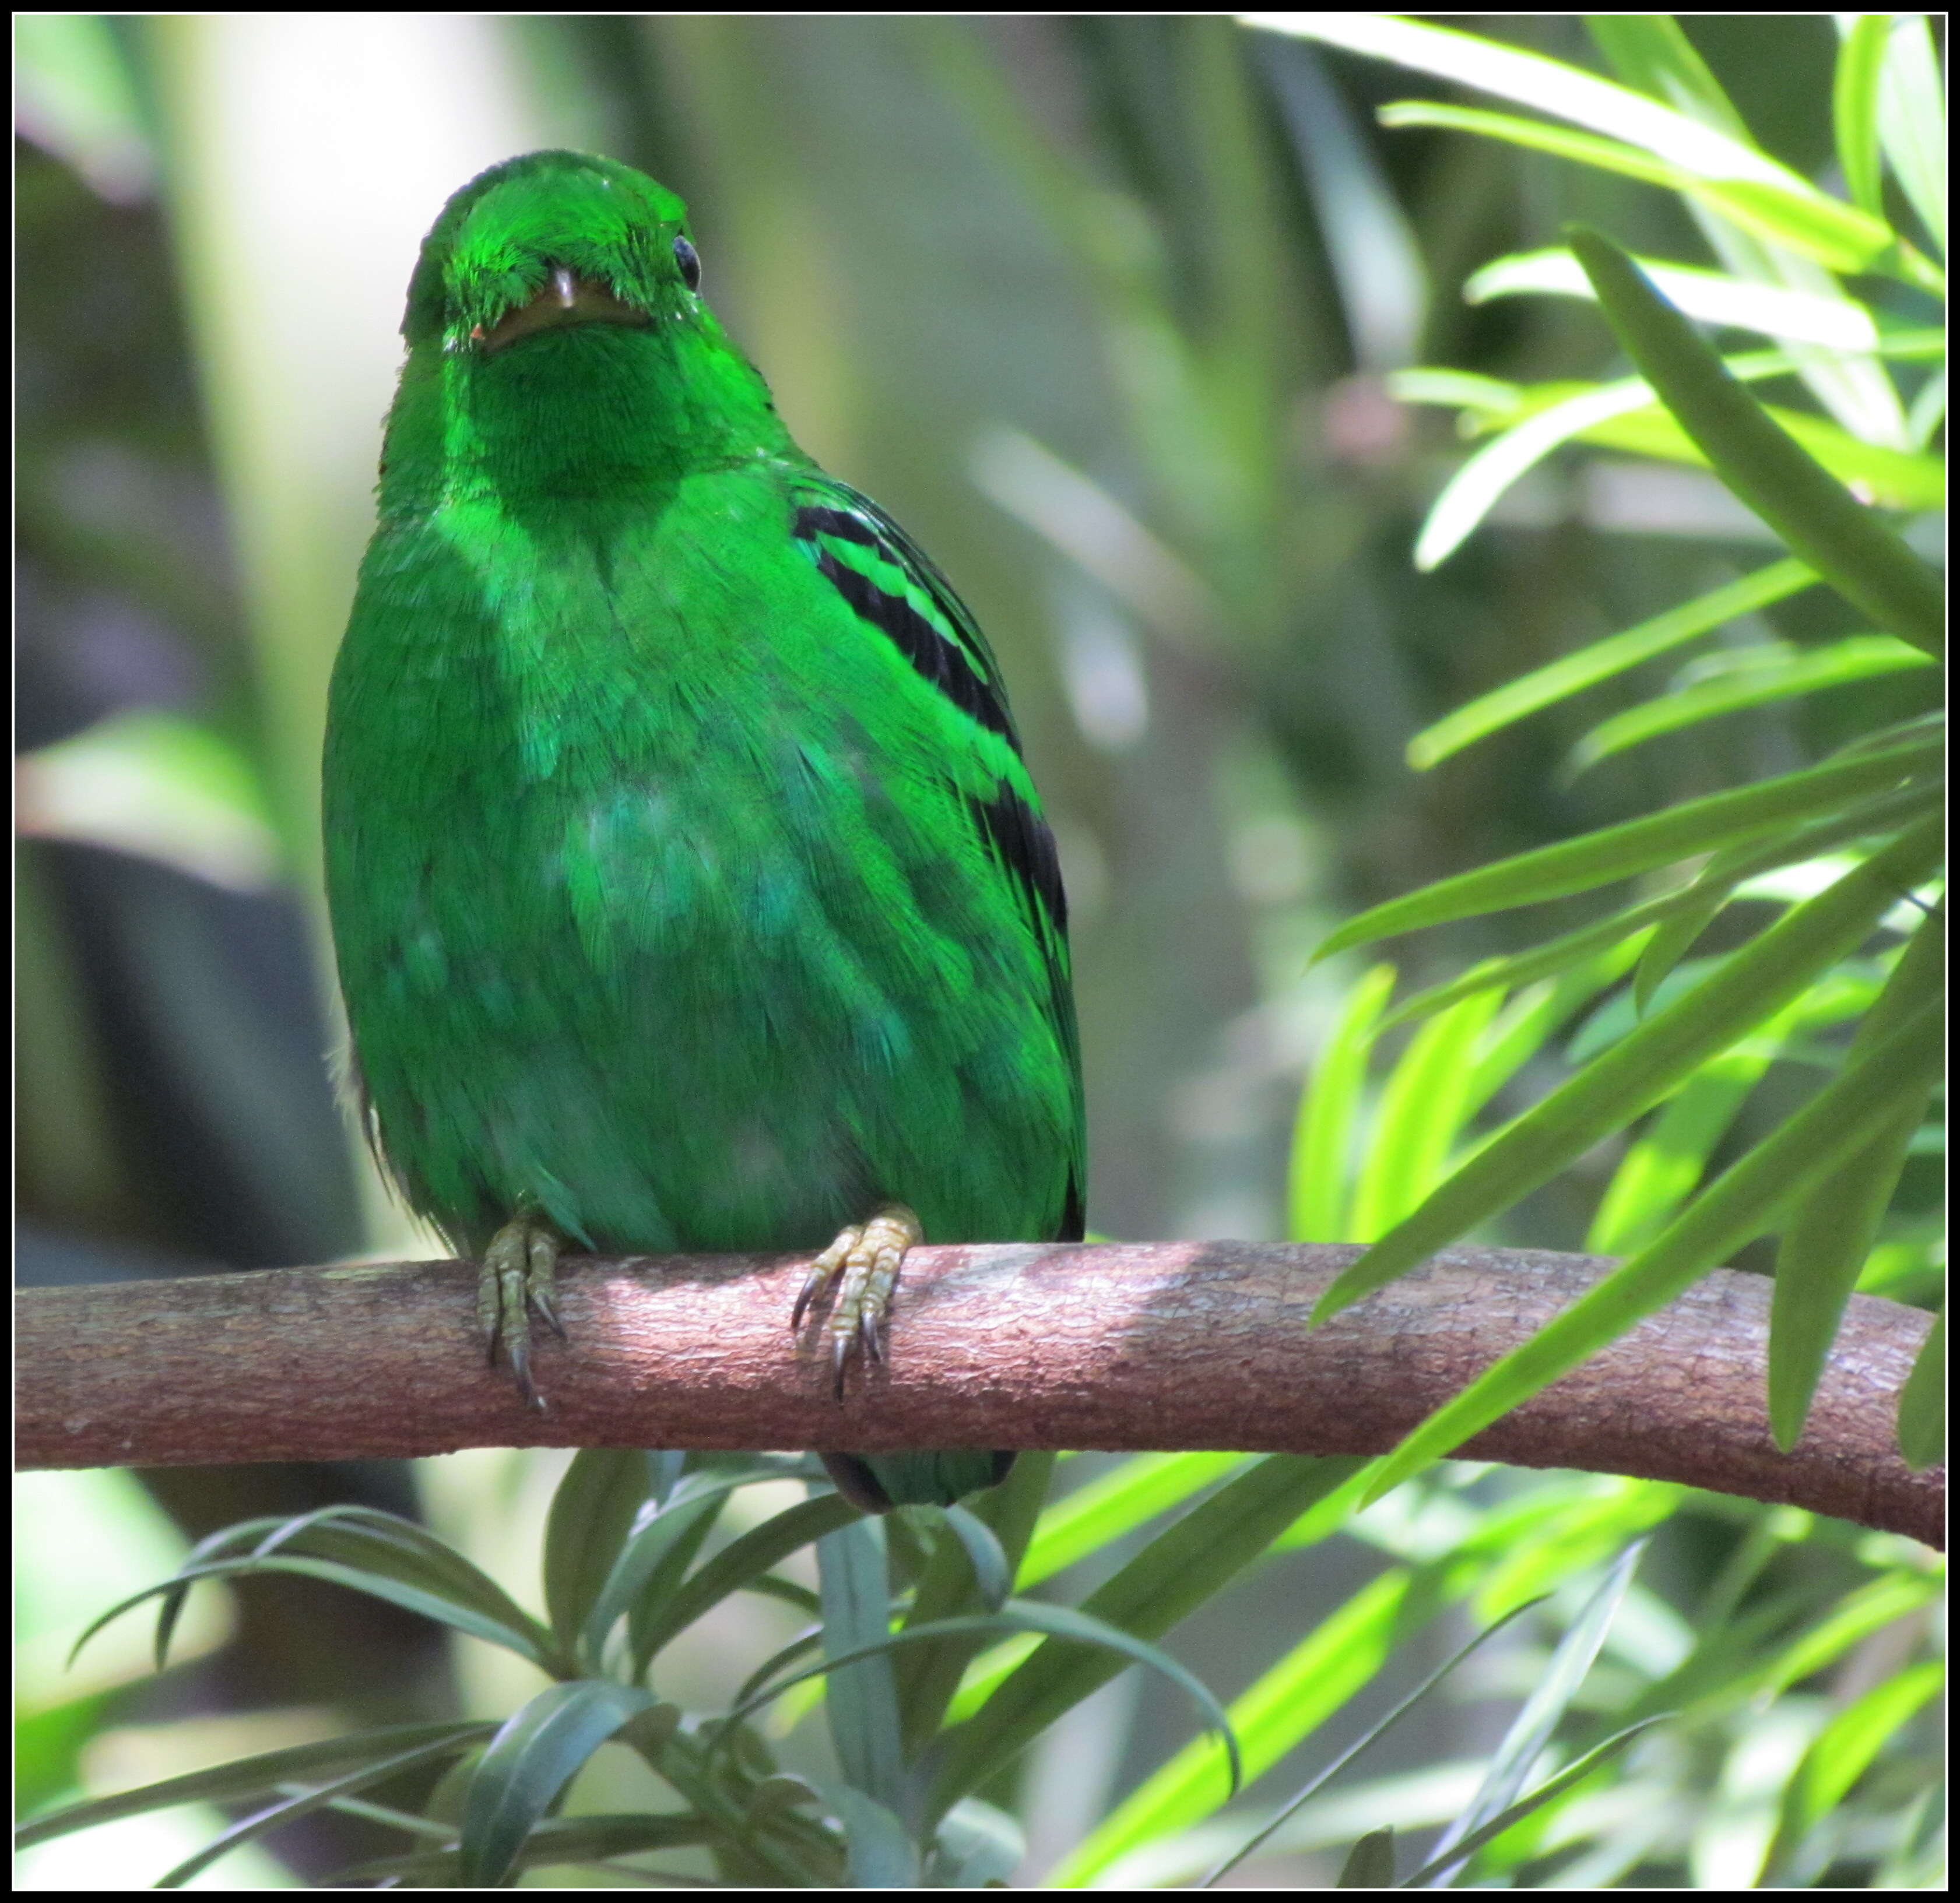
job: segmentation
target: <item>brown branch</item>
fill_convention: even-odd
[[[873,1449],[908,1444],[1375,1453],[1598,1281],[1610,1265],[1602,1258],[1495,1249],[1449,1250],[1315,1330],[1305,1325],[1312,1303],[1356,1249],[1220,1242],[1136,1245],[1005,1245],[923,1249],[908,1260],[887,1365],[853,1372],[847,1401],[832,1400],[816,1327],[794,1343],[786,1323],[805,1257],[574,1259],[563,1269],[560,1300],[571,1345],[544,1340],[537,1355],[548,1412],[527,1411],[501,1371],[487,1370],[473,1332],[474,1265],[451,1261],[298,1269],[23,1292],[18,1307],[18,1457],[26,1468],[427,1455],[479,1444]],[[1853,1297],[1799,1447],[1780,1455],[1769,1439],[1763,1404],[1769,1283],[1723,1269],[1463,1448],[1468,1457],[1657,1478],[1817,1511],[1939,1542],[1944,1473],[1911,1473],[1894,1447],[1895,1400],[1930,1318],[1888,1301]]]

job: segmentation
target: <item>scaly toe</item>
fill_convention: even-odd
[[[883,1351],[880,1328],[908,1250],[923,1242],[923,1230],[915,1214],[904,1205],[889,1204],[879,1209],[867,1223],[847,1227],[813,1265],[794,1311],[793,1326],[799,1325],[809,1306],[830,1283],[836,1283],[836,1296],[826,1325],[834,1394],[842,1400],[853,1345],[861,1348],[867,1361],[883,1361]]]
[[[814,1261],[793,1308],[791,1332],[799,1331],[803,1319],[812,1303],[819,1298],[829,1283],[842,1272],[850,1253],[859,1245],[863,1233],[863,1225],[847,1227]]]
[[[485,1253],[479,1279],[477,1312],[490,1363],[494,1365],[501,1353],[526,1400],[541,1412],[545,1406],[531,1374],[531,1315],[533,1311],[563,1339],[565,1334],[555,1302],[555,1271],[561,1244],[556,1234],[530,1216],[519,1216],[498,1230]]]

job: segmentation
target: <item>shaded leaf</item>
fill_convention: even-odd
[[[1426,770],[1473,742],[1732,621],[1812,586],[1818,577],[1803,563],[1784,558],[1618,633],[1589,644],[1480,697],[1418,733],[1408,745],[1407,756],[1412,767]]]
[[[637,1673],[682,1631],[730,1594],[752,1585],[785,1556],[849,1523],[858,1510],[833,1492],[797,1503],[735,1539],[715,1555],[657,1606],[648,1609],[644,1624],[635,1618],[635,1652]]]
[[[826,1664],[826,1710],[839,1765],[847,1783],[890,1811],[902,1808],[905,1801],[905,1762],[896,1683],[886,1647],[889,1641],[890,1592],[883,1529],[876,1519],[860,1517],[822,1536],[816,1543]],[[845,1667],[845,1659],[862,1661]]]
[[[1334,1887],[1382,1889],[1391,1888],[1395,1883],[1394,1832],[1392,1826],[1384,1826],[1364,1835],[1356,1841],[1344,1862]]]
[[[78,1830],[188,1803],[223,1804],[250,1802],[290,1782],[331,1781],[413,1752],[461,1753],[496,1729],[492,1723],[448,1721],[387,1727],[274,1751],[171,1778],[133,1790],[74,1803],[28,1819],[15,1830],[16,1849],[25,1849]]]
[[[642,1450],[603,1448],[578,1450],[555,1491],[546,1529],[542,1565],[545,1600],[554,1634],[562,1644],[581,1637],[581,1629],[610,1576],[635,1519],[654,1491],[655,1479],[651,1457]],[[595,1668],[598,1660],[588,1641],[584,1662]]]
[[[608,1680],[584,1679],[549,1686],[527,1702],[499,1728],[471,1777],[463,1817],[460,1870],[463,1887],[506,1887],[527,1837],[596,1750],[635,1717],[657,1702],[651,1692]]]
[[[1901,1454],[1914,1471],[1921,1471],[1943,1460],[1945,1450],[1944,1407],[1944,1311],[1943,1307],[1923,1342],[1900,1396],[1898,1434]]]
[[[1895,672],[1934,666],[1925,653],[1890,636],[1857,636],[1803,650],[1769,643],[1722,656],[1720,666],[1687,669],[1669,692],[1603,721],[1575,743],[1567,767],[1567,778],[1631,746],[1712,718]]]

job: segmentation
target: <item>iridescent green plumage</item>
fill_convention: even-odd
[[[881,510],[816,467],[788,437],[762,382],[702,303],[681,202],[629,167],[581,154],[542,152],[492,168],[453,198],[422,247],[403,324],[409,351],[386,432],[378,523],[334,675],[325,765],[326,868],[341,981],[373,1131],[409,1202],[463,1251],[481,1255],[514,1220],[597,1252],[816,1250],[889,1203],[908,1207],[930,1241],[1048,1240],[1082,1232],[1083,1112],[1060,878],[991,651],[943,577]],[[887,1498],[949,1498],[999,1476],[992,1455],[867,1457]]]

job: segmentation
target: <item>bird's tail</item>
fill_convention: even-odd
[[[995,1485],[1005,1479],[1016,1458],[1013,1451],[955,1449],[861,1454],[824,1452],[819,1455],[840,1493],[867,1512],[882,1514],[905,1504],[950,1505],[969,1494]]]

